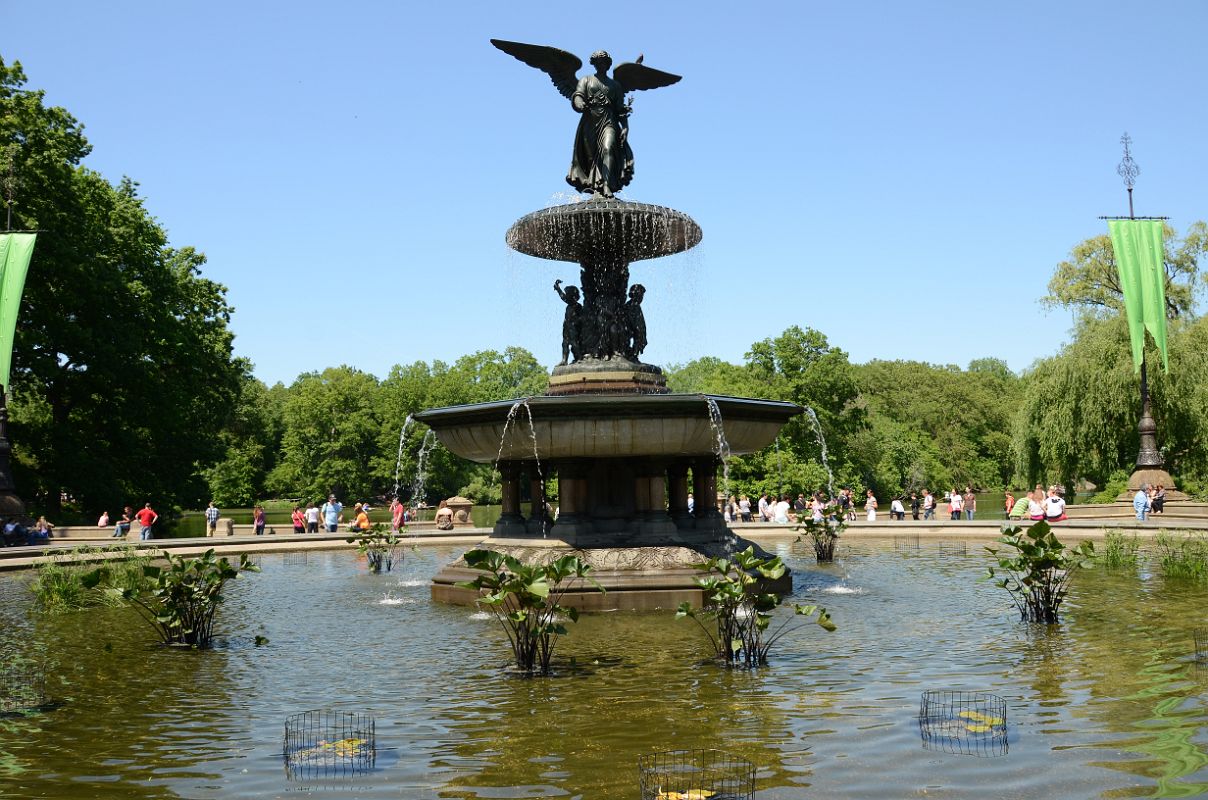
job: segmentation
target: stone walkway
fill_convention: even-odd
[[[90,539],[55,539],[48,545],[0,548],[0,571],[29,568],[49,559],[54,552],[70,552],[80,547],[104,548],[116,545],[133,547],[142,550],[168,551],[180,555],[199,555],[212,547],[219,555],[333,549],[352,549],[356,546],[345,541],[351,534],[347,532],[308,534],[291,534],[285,535],[244,535],[212,537],[156,539],[147,541],[130,541],[109,537]],[[490,529],[464,528],[449,532],[426,531],[418,535],[402,534],[403,545],[470,545],[478,543],[489,535]]]

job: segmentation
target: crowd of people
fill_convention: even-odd
[[[1066,504],[1061,487],[1054,485],[1047,488],[1038,483],[1033,491],[1023,493],[1018,499],[1010,491],[1005,494],[1005,509],[1008,519],[1056,522],[1066,519]]]
[[[842,488],[831,498],[823,490],[808,496],[800,492],[794,501],[789,494],[762,493],[754,505],[747,495],[730,496],[723,506],[723,513],[727,522],[762,522],[776,524],[796,524],[808,519],[820,521],[830,513],[849,521],[857,519],[857,505],[862,506],[866,521],[877,521],[879,502],[872,490],[866,490],[864,498],[858,503],[850,488]],[[904,521],[908,512],[913,520],[935,520],[939,514],[952,521],[976,519],[978,499],[971,486],[966,486],[963,491],[954,488],[938,496],[926,488],[892,497],[889,507],[890,520]],[[1056,486],[1045,487],[1039,483],[1035,489],[1017,498],[1007,491],[1001,516],[1010,519],[1046,520],[1052,522],[1067,519],[1063,487]],[[1162,487],[1150,488],[1145,489],[1154,513],[1159,513],[1165,497]],[[837,508],[837,512],[827,512],[832,506]]]

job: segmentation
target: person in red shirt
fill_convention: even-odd
[[[152,530],[153,526],[158,519],[158,514],[152,508],[150,503],[146,503],[144,508],[137,512],[135,516],[140,524],[140,540],[146,541],[152,539]]]

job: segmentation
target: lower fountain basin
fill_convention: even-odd
[[[433,409],[417,414],[415,418],[431,427],[443,445],[457,455],[479,463],[491,463],[499,459],[510,460],[592,458],[705,456],[717,452],[717,436],[711,421],[709,401],[715,403],[720,414],[723,432],[731,453],[738,455],[754,452],[771,444],[785,423],[804,410],[795,403],[698,394],[626,395],[590,395],[572,396],[540,396],[521,401],[504,401]]]

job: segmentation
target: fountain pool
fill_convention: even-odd
[[[963,555],[924,541],[917,549],[895,551],[891,540],[840,544],[836,564],[818,568],[808,550],[784,538],[764,543],[787,558],[795,573],[794,599],[827,605],[840,629],[830,635],[811,625],[785,638],[764,670],[731,672],[701,660],[707,652],[694,625],[667,612],[586,614],[559,647],[563,673],[550,679],[517,679],[501,669],[510,655],[501,631],[481,612],[431,601],[429,577],[461,550],[436,546],[409,553],[401,571],[372,576],[348,551],[312,552],[303,564],[272,553],[261,556],[262,573],[231,583],[219,631],[228,635],[212,653],[163,650],[131,609],[104,609],[55,618],[29,612],[28,575],[0,575],[0,657],[48,664],[46,687],[59,706],[31,717],[0,717],[0,796],[27,798],[254,798],[286,796],[312,788],[332,797],[627,799],[637,797],[637,757],[655,750],[717,746],[756,763],[758,799],[895,797],[1188,797],[1208,792],[1207,672],[1191,661],[1193,628],[1200,626],[1208,590],[1167,583],[1157,576],[1088,571],[1075,583],[1062,626],[1049,631],[1021,625],[1002,591],[979,578],[987,561],[975,543]],[[342,783],[304,784],[288,779],[280,753],[285,718],[321,706],[376,715],[377,769]],[[1010,752],[992,759],[924,750],[916,720],[921,691],[928,688],[986,690],[1006,699]]]

